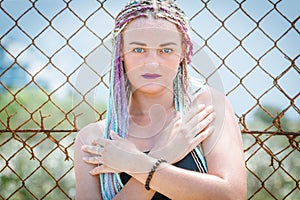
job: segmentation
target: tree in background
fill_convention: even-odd
[[[248,191],[248,198],[255,199],[269,199],[272,197],[276,199],[283,199],[286,195],[288,199],[296,199],[296,197],[300,195],[300,192],[296,182],[299,181],[300,173],[299,168],[300,164],[300,160],[299,137],[288,135],[280,135],[281,131],[277,129],[279,128],[287,132],[299,132],[300,128],[300,122],[299,117],[293,118],[293,119],[286,116],[280,118],[274,119],[260,109],[255,112],[251,123],[247,124],[250,130],[267,131],[278,131],[278,135],[262,134],[245,134],[243,137],[244,146],[246,151],[245,155],[248,171],[247,175]],[[273,116],[277,116],[281,112],[280,108],[269,106],[262,106]],[[273,125],[277,123],[277,127]]]

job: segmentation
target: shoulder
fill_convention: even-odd
[[[219,110],[226,111],[224,110],[232,111],[232,109],[229,101],[223,92],[212,87],[206,86],[203,88],[202,92],[193,97],[193,101],[195,101],[199,104],[212,105]]]
[[[92,141],[98,138],[102,138],[104,132],[105,126],[105,120],[102,120],[97,122],[91,123],[82,128],[78,133],[76,137],[75,143],[78,142],[82,143],[83,145],[87,145],[92,143]]]
[[[215,131],[204,141],[203,145],[206,152],[206,155],[210,153],[219,142],[221,138],[228,136],[231,138],[236,136],[240,137],[240,132],[235,114],[230,102],[224,93],[211,87],[207,87],[207,89],[195,97],[197,103],[208,105],[213,105],[216,116],[215,121],[214,119],[213,126],[215,127]]]

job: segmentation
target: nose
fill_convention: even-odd
[[[145,59],[144,62],[145,65],[154,67],[158,67],[159,65],[159,58],[160,60],[158,53],[156,49],[149,49],[147,53],[147,56],[143,59]]]

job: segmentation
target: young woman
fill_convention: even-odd
[[[116,18],[115,28],[113,33],[114,45],[111,73],[110,94],[106,119],[89,125],[79,132],[75,142],[75,155],[74,164],[76,180],[76,199],[206,199],[246,199],[246,181],[241,134],[232,109],[225,96],[211,88],[207,88],[194,98],[189,95],[188,86],[188,76],[186,68],[190,62],[192,51],[192,45],[188,32],[189,28],[187,18],[174,1],[152,0],[135,0],[128,3]]]

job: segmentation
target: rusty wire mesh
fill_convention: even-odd
[[[105,105],[89,99],[99,92],[99,87],[106,91],[108,84],[108,70],[96,70],[100,63],[91,61],[94,54],[100,53],[107,57],[110,53],[109,36],[114,17],[123,5],[110,0],[96,1],[57,0],[53,1],[4,0],[0,2],[0,114],[0,199],[74,199],[74,184],[72,144],[76,133],[83,125],[96,120],[102,119],[105,114]],[[199,45],[199,49],[204,49],[214,61],[215,69],[205,73],[193,66],[194,71],[207,80],[212,79],[218,73],[224,80],[224,92],[232,102],[243,134],[248,183],[247,199],[295,199],[300,196],[299,187],[300,168],[299,129],[299,39],[299,2],[286,0],[244,1],[233,0],[224,2],[214,0],[208,1],[177,1],[187,11],[191,21],[193,37]],[[89,87],[82,89],[78,78],[83,72],[94,78]],[[278,99],[279,107],[266,105],[267,100]],[[106,21],[108,25],[96,26],[98,21]],[[209,26],[204,26],[202,21],[209,21]],[[253,86],[253,82],[259,82],[259,87]],[[217,44],[226,43],[221,49]],[[27,57],[38,62],[29,62]]]

